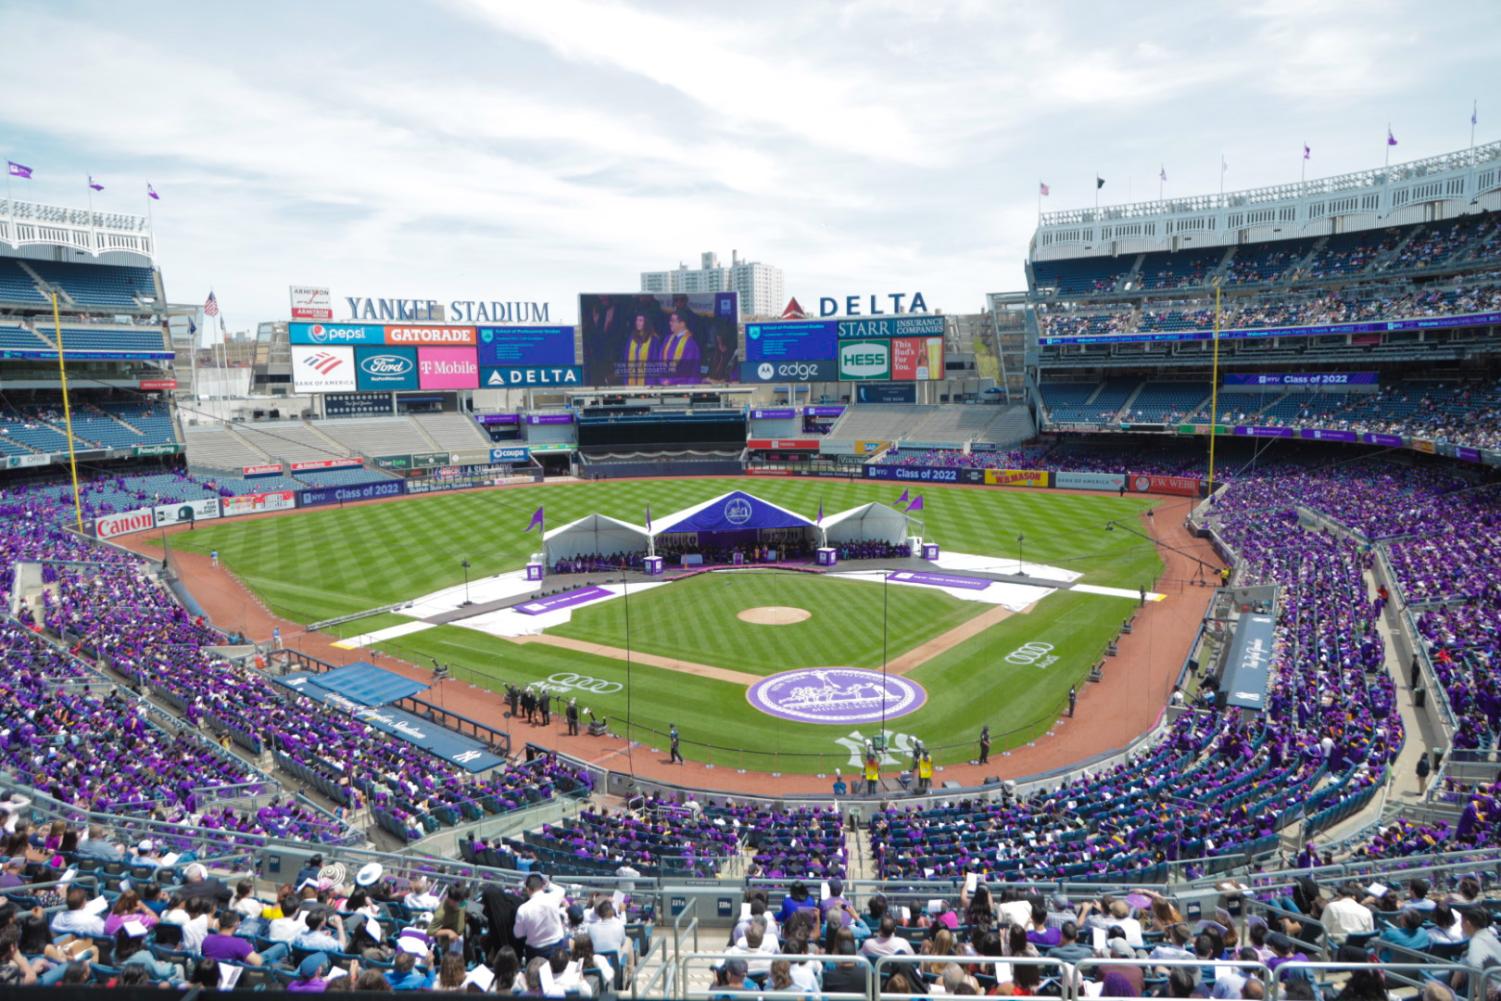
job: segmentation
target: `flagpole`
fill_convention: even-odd
[[[1306,172],[1307,156],[1306,152],[1300,160],[1300,187],[1306,180]],[[1305,151],[1307,146],[1305,142]]]
[[[1389,166],[1389,159],[1392,135],[1390,123],[1388,121],[1388,134],[1384,143],[1384,167]]]
[[[71,418],[71,410],[65,359],[65,346],[60,324],[59,293],[54,286],[51,290],[52,307],[54,323],[54,336],[58,352],[59,374],[63,400],[72,488],[75,507],[75,519],[77,528],[80,534],[84,533],[75,451],[75,440]]]
[[[90,256],[97,256],[98,251],[97,244],[98,243],[95,228],[93,205],[93,197],[94,191],[92,179],[90,174],[87,184],[88,193],[87,197],[90,239]]]

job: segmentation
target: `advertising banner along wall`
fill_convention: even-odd
[[[1147,474],[1127,473],[1127,486],[1132,492],[1143,493],[1153,493],[1192,497],[1198,496],[1200,485],[1198,478],[1187,476],[1170,476]]]
[[[337,503],[352,502],[399,496],[405,493],[406,481],[393,479],[349,486],[318,488],[298,491],[298,507],[309,507]]]
[[[1050,471],[1046,470],[985,469],[984,472],[986,485],[1034,488],[1044,488],[1050,486]]]
[[[272,492],[243,495],[221,499],[220,503],[223,516],[228,517],[240,515],[293,509],[296,505],[296,491],[274,491]]]
[[[192,522],[216,519],[220,516],[220,498],[205,498],[155,506],[154,510],[156,527],[164,526],[187,522]]]

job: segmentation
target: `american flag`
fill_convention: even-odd
[[[215,294],[211,291],[203,307],[203,311],[206,316],[215,316],[219,314],[219,306]]]

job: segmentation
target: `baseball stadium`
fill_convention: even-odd
[[[1268,187],[1039,211],[1019,269],[998,268],[971,312],[931,309],[923,295],[836,299],[816,318],[793,298],[769,313],[737,287],[580,291],[574,303],[350,297],[300,283],[249,343],[201,336],[223,326],[217,296],[179,295],[147,216],[33,202],[8,189],[0,219],[0,980],[7,998],[112,990],[173,994],[441,990],[569,998],[916,1000],[941,994],[1485,1001],[1501,992],[1501,811],[1496,785],[1501,720],[1501,142]]]

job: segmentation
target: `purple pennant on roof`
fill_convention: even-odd
[[[529,532],[545,523],[543,506],[539,506],[535,511],[525,532]]]
[[[896,505],[901,505],[907,503],[909,500],[909,491],[905,488],[895,502]]]
[[[906,511],[910,513],[924,509],[924,499],[920,494],[907,506]]]

